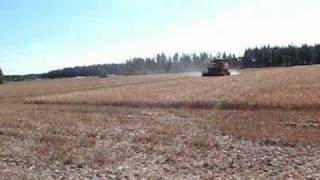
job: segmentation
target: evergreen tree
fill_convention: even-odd
[[[227,59],[227,55],[226,52],[223,52],[222,57],[222,59]]]
[[[166,69],[166,73],[169,73],[171,71],[172,65],[172,59],[170,56],[169,59],[167,62]]]
[[[179,54],[177,53],[176,52],[172,58],[173,68],[176,72],[180,71],[179,58]]]
[[[2,69],[0,67],[0,84],[3,84],[4,80]]]

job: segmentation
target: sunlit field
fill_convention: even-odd
[[[0,86],[0,172],[3,177],[29,178],[78,178],[82,177],[93,178],[106,178],[153,179],[157,177],[186,179],[239,178],[300,178],[304,177],[319,178],[320,140],[320,66],[300,67],[241,70],[239,75],[227,77],[205,78],[188,73],[155,75],[112,77],[102,79],[96,78],[84,78],[49,80],[9,83]]]
[[[43,96],[27,99],[26,102],[34,103],[53,104],[74,104],[109,105],[117,105],[139,107],[169,107],[212,108],[259,109],[280,110],[314,110],[318,108],[320,104],[320,82],[320,73],[319,68],[311,68],[293,69],[288,68],[286,69],[262,70],[258,72],[252,72],[244,73],[238,76],[233,76],[222,78],[183,77],[174,79],[172,78],[163,78],[159,81],[151,82],[148,77],[145,79],[146,83],[132,83],[130,80],[125,86],[113,86],[112,81],[109,87],[86,91],[81,91],[55,95],[47,96]],[[124,79],[122,84],[126,83],[127,79]]]

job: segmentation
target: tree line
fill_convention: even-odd
[[[171,72],[196,71],[205,69],[208,63],[215,59],[223,59],[229,62],[232,68],[262,68],[267,67],[290,66],[301,65],[320,64],[320,44],[312,45],[305,45],[299,46],[290,45],[286,46],[266,46],[246,49],[242,58],[236,58],[235,54],[219,53],[215,55],[209,54],[204,52],[199,54],[180,54],[176,53],[172,56],[169,56],[163,53],[157,54],[155,58],[135,58],[128,60],[124,63],[116,64],[111,64],[97,65],[68,68],[52,71],[41,76],[48,78],[74,77],[79,76],[100,76],[104,77],[108,74],[121,75],[133,75],[153,73],[169,73]]]
[[[50,78],[62,78],[66,77],[89,76],[96,76],[105,77],[108,75],[137,75],[141,74],[162,73],[180,72],[200,70],[204,69],[211,60],[218,58],[225,58],[225,59],[235,57],[235,55],[224,53],[219,53],[215,55],[210,54],[203,52],[199,54],[181,54],[176,53],[171,56],[169,56],[163,53],[157,55],[153,58],[133,58],[128,60],[124,63],[116,64],[108,64],[85,66],[79,66],[71,68],[63,68],[65,69],[51,71],[43,75],[43,77]]]
[[[4,80],[9,81],[14,81],[27,80],[39,78],[64,78],[82,76],[96,76],[105,77],[108,75],[133,75],[157,73],[165,73],[204,70],[211,61],[215,59],[224,59],[229,62],[232,68],[262,68],[266,67],[289,66],[299,65],[320,64],[320,44],[310,46],[310,45],[295,46],[291,45],[285,46],[266,46],[246,49],[242,58],[236,58],[235,54],[219,53],[215,54],[215,55],[204,52],[197,54],[180,54],[176,53],[170,56],[163,53],[159,54],[152,58],[140,58],[140,57],[129,59],[123,63],[113,64],[105,64],[86,66],[80,66],[51,71],[47,73],[21,76],[4,76],[0,68],[0,83],[3,83]]]
[[[264,46],[260,48],[247,49],[244,54],[242,60],[242,64],[244,68],[258,68],[269,67],[286,66],[305,65],[316,64],[320,64],[320,43],[312,46],[306,45],[298,46],[289,45],[284,47],[274,46],[272,47],[268,46]]]

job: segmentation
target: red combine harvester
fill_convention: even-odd
[[[211,61],[209,65],[208,66],[206,71],[202,72],[202,76],[227,76],[231,75],[228,64],[223,60],[221,59],[218,59]]]

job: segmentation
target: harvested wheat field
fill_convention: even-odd
[[[212,78],[204,78],[187,74],[150,75],[143,76],[113,77],[105,79],[88,78],[78,79],[44,80],[28,82],[9,83],[0,86],[0,176],[4,179],[172,179],[266,179],[271,178],[316,179],[320,178],[320,66],[307,66],[303,67],[243,70],[236,76]]]

